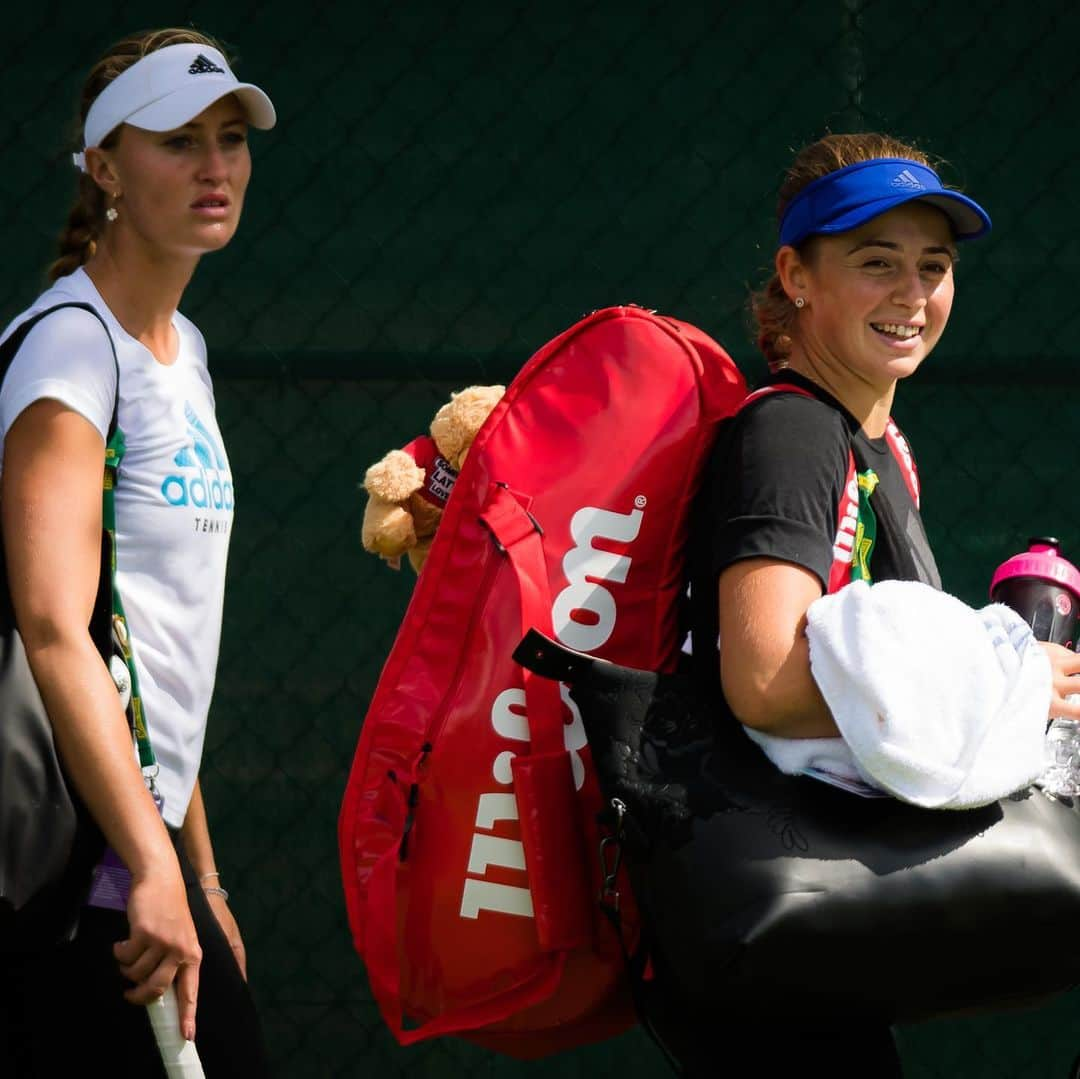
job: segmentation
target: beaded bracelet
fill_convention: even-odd
[[[204,887],[203,890],[206,895],[217,895],[227,901],[229,897],[229,893],[224,888],[218,887]]]

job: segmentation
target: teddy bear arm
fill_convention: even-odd
[[[417,540],[412,515],[404,508],[395,504],[382,502],[370,496],[364,514],[361,533],[362,545],[369,552],[387,558],[398,556],[415,546]]]
[[[400,450],[391,450],[383,459],[369,467],[365,474],[363,485],[368,494],[386,503],[402,503],[423,486],[425,478],[425,472],[410,455]]]

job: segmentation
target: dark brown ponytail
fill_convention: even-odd
[[[105,195],[93,180],[84,174],[79,177],[78,196],[69,213],[66,225],[58,240],[59,255],[47,270],[49,282],[53,282],[73,272],[93,255],[104,217]]]

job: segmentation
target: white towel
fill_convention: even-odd
[[[1031,784],[1044,768],[1044,734],[1051,691],[1050,662],[1020,615],[1003,605],[993,604],[976,611],[954,597],[917,582],[884,581],[871,587],[859,581],[814,602],[808,612],[811,671],[840,730],[842,739],[781,739],[748,731],[782,770],[791,773],[817,769],[845,778],[858,777],[901,799],[925,807],[961,809],[986,804]]]

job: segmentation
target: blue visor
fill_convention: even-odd
[[[779,245],[798,245],[812,235],[847,232],[900,205],[916,200],[928,203],[940,209],[950,220],[956,240],[975,239],[990,230],[991,222],[987,213],[969,197],[944,187],[934,170],[910,160],[897,158],[880,158],[856,163],[823,176],[803,188],[790,202],[781,221]]]

